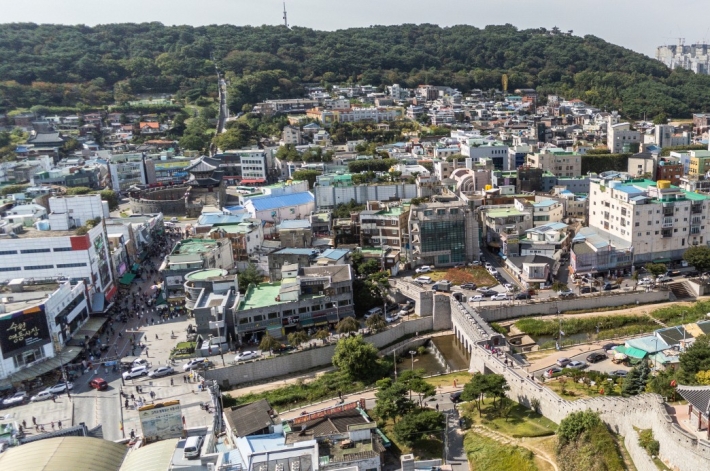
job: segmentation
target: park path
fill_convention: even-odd
[[[489,428],[479,424],[475,424],[471,428],[474,432],[492,439],[506,445],[519,446],[532,452],[533,454],[551,465],[555,471],[559,471],[555,460],[551,457],[545,451],[540,449],[532,444],[533,438],[522,439],[514,438],[496,431],[494,431]],[[547,436],[545,437],[535,437],[538,439],[548,439],[551,437]]]

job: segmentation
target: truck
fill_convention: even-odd
[[[433,284],[432,289],[433,291],[450,292],[451,288],[451,283],[447,282],[440,281]]]

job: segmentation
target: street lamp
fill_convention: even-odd
[[[411,350],[408,352],[411,356],[411,369],[413,372],[413,360],[414,356],[416,353],[416,351],[412,350]]]

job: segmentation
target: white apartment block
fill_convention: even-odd
[[[131,153],[127,154],[120,154],[111,156],[108,166],[113,191],[125,191],[133,185],[143,185],[150,183],[144,162],[144,157],[142,153]]]
[[[618,153],[629,152],[628,146],[632,144],[638,144],[642,143],[642,137],[640,132],[635,130],[631,130],[629,122],[623,122],[625,123],[611,124],[607,125],[607,146],[611,153],[618,154]]]
[[[533,154],[527,156],[527,164],[531,167],[541,169],[549,172],[559,177],[577,177],[581,176],[581,162],[582,156],[573,152],[568,152],[558,148],[545,148],[542,152]]]
[[[502,165],[503,160],[507,160],[509,149],[507,145],[499,141],[477,138],[469,138],[468,140],[461,143],[461,154],[467,157],[471,157],[473,163],[477,163],[483,158],[489,158],[495,161],[500,159]]]
[[[655,182],[643,179],[622,179],[612,180],[596,179],[590,182],[589,226],[598,232],[601,237],[611,239],[618,248],[627,249],[633,252],[634,265],[639,265],[652,261],[665,262],[671,260],[679,260],[688,247],[708,244],[710,232],[710,200],[703,194],[686,192],[663,181]]]

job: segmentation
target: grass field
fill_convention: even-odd
[[[461,387],[465,384],[470,380],[472,376],[470,373],[462,371],[462,372],[453,373],[429,378],[424,379],[426,382],[436,387],[441,386],[453,386],[453,381],[456,380],[457,387]]]
[[[467,454],[469,464],[471,471],[538,471],[538,467],[535,465],[533,452],[517,446],[507,445],[469,430],[464,441],[464,448]]]
[[[519,404],[515,404],[507,418],[505,417],[500,417],[493,407],[492,399],[484,399],[481,417],[472,403],[465,404],[464,409],[466,413],[466,417],[474,423],[483,425],[494,431],[516,438],[525,437],[539,437],[553,435],[557,428],[557,424],[537,413]]]
[[[610,383],[598,384],[594,386],[589,386],[575,382],[571,378],[563,379],[558,378],[545,381],[545,386],[551,389],[564,399],[573,400],[603,396],[621,396],[621,386],[614,383]],[[599,393],[603,386],[604,394]]]
[[[464,283],[474,283],[479,287],[489,287],[498,284],[497,280],[486,271],[484,267],[476,266],[475,267],[459,268],[453,268],[446,270],[437,270],[425,274],[425,276],[429,276],[434,282],[444,279],[449,280],[452,284],[457,285]]]

